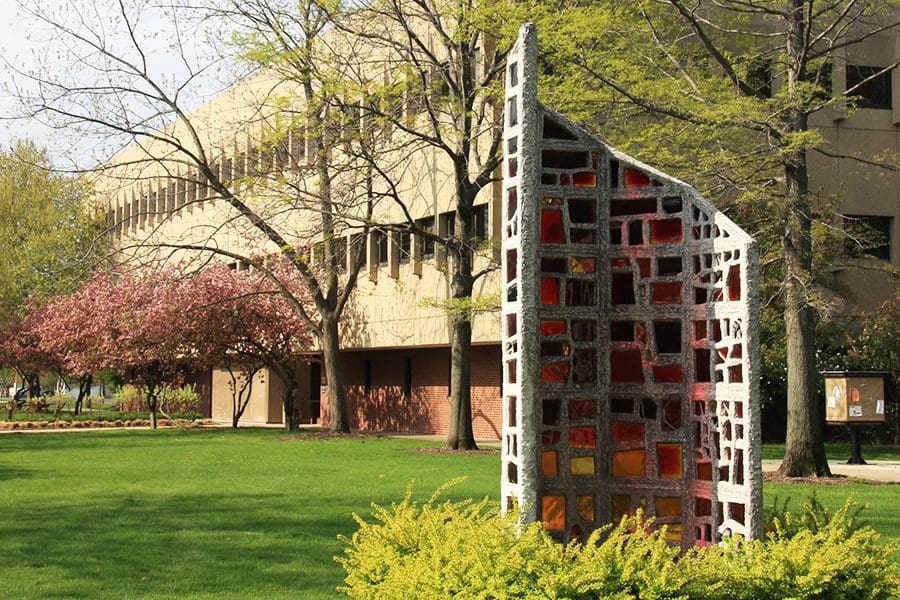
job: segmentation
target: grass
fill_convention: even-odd
[[[415,495],[423,499],[448,480],[465,475],[466,480],[451,490],[449,498],[499,496],[499,456],[412,453],[425,442],[401,439],[309,439],[280,442],[283,432],[275,430],[208,431],[116,431],[16,434],[0,435],[0,497],[3,501],[0,540],[0,598],[236,598],[337,598],[343,570],[332,560],[343,548],[336,535],[354,532],[353,512],[368,516],[372,501],[383,505],[401,499],[410,480],[415,480]],[[818,499],[831,508],[841,506],[849,493],[874,506],[865,517],[885,535],[900,539],[900,525],[895,508],[900,486],[855,484],[816,487]],[[766,499],[791,497],[796,507],[810,495],[810,485],[766,486]]]

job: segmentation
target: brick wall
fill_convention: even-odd
[[[344,352],[342,370],[346,388],[350,425],[353,429],[444,435],[448,431],[449,415],[449,401],[448,390],[450,361],[448,348]],[[472,347],[472,381],[473,427],[476,438],[499,439],[501,428],[500,367],[500,346],[493,345]],[[322,422],[327,422],[327,399],[322,398]],[[410,394],[405,393],[406,369],[410,369]],[[370,389],[366,390],[366,364],[368,360]]]

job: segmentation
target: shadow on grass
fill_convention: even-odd
[[[259,493],[209,496],[203,495],[110,495],[85,506],[63,504],[38,507],[30,517],[0,525],[0,538],[8,541],[4,550],[4,567],[20,566],[2,578],[34,576],[34,582],[22,581],[4,593],[39,596],[43,570],[50,571],[60,587],[57,594],[73,598],[122,597],[126,598],[199,596],[206,597],[338,597],[335,587],[341,583],[332,558],[342,550],[335,534],[352,527],[352,521],[335,515],[317,515],[301,506],[287,506],[283,495]]]

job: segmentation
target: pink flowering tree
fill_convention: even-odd
[[[188,370],[203,368],[209,364],[210,352],[199,335],[204,325],[185,310],[192,292],[186,280],[180,285],[163,285],[151,274],[133,274],[114,276],[99,272],[71,294],[54,298],[48,303],[46,317],[40,328],[41,347],[60,358],[68,371],[78,373],[92,373],[107,367],[125,375],[143,390],[146,404],[150,412],[152,427],[156,427],[160,392],[164,386],[179,385]]]
[[[209,265],[188,278],[194,296],[191,310],[215,326],[203,332],[212,363],[228,371],[232,396],[232,426],[236,427],[250,399],[253,378],[263,367],[267,368],[281,381],[283,392],[282,401],[287,429],[293,430],[299,426],[298,393],[298,372],[303,366],[302,352],[309,350],[313,341],[311,331],[291,302],[310,302],[305,287],[278,256],[253,261],[265,269],[233,270],[221,263]]]

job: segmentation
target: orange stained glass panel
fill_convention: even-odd
[[[646,477],[645,466],[646,459],[645,451],[640,449],[617,452],[613,453],[613,466],[612,464],[613,477]]]
[[[596,187],[597,183],[597,175],[593,172],[578,172],[573,175],[573,185],[576,187]]]
[[[679,243],[683,240],[682,219],[668,219],[662,220],[650,221],[650,241],[655,244],[662,243]]]
[[[559,280],[555,278],[546,278],[541,278],[541,300],[544,305],[559,305]]]
[[[541,459],[541,465],[542,475],[547,476],[554,476],[558,475],[558,468],[557,451],[552,450],[542,452]]]
[[[584,457],[573,457],[570,461],[570,473],[574,475],[595,475],[595,467],[594,458],[589,456]]]
[[[572,427],[569,431],[569,446],[575,448],[592,448],[596,447],[596,435],[594,427]]]
[[[650,185],[650,179],[648,175],[636,169],[630,168],[625,168],[625,187],[646,187]]]
[[[624,517],[629,515],[631,511],[631,497],[628,495],[614,495],[612,500],[613,514],[613,522],[619,522]]]
[[[569,366],[568,362],[558,362],[554,363],[541,365],[541,381],[547,383],[563,383],[566,381],[569,370]]]
[[[612,424],[612,437],[614,441],[631,441],[643,439],[644,435],[644,425],[640,423],[621,421],[614,421]]]
[[[566,515],[565,495],[549,495],[542,497],[542,508],[541,519],[544,523],[547,530],[565,530]]]
[[[565,321],[541,321],[540,328],[540,332],[542,336],[547,336],[551,335],[562,334],[566,332],[566,325]]]
[[[660,443],[658,446],[658,457],[660,477],[666,479],[677,479],[683,477],[682,454],[682,448],[680,444],[666,444]]]
[[[594,520],[594,500],[593,496],[576,496],[576,506],[579,516],[584,520],[590,522]]]
[[[545,243],[560,244],[565,242],[564,230],[562,220],[562,212],[558,210],[544,209],[541,213],[541,242]]]
[[[570,257],[570,264],[572,273],[582,274],[595,272],[596,262],[594,258],[580,257]]]
[[[542,199],[542,204],[549,206],[558,206],[562,205],[562,198],[554,198],[546,197]]]
[[[682,501],[681,497],[657,497],[655,501],[656,509],[656,516],[661,517],[667,517],[680,516],[682,513]]]

